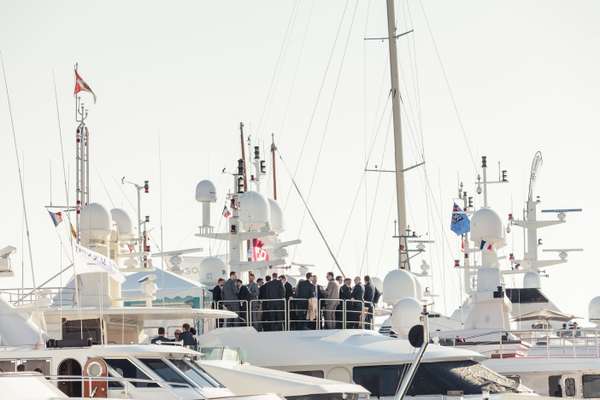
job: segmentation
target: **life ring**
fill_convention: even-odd
[[[83,391],[83,396],[91,398],[108,398],[108,382],[106,378],[108,377],[108,368],[106,362],[101,358],[89,358],[85,364],[83,371],[84,378]]]

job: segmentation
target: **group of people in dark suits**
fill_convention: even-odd
[[[249,272],[249,283],[244,285],[235,272],[231,272],[228,281],[220,278],[212,291],[214,304],[237,313],[239,319],[220,321],[218,326],[236,326],[247,325],[251,313],[252,324],[257,330],[270,331],[285,329],[285,318],[286,303],[289,309],[290,328],[295,330],[316,329],[317,325],[321,328],[331,329],[342,328],[371,328],[373,321],[373,305],[379,301],[381,294],[372,282],[369,276],[364,276],[364,281],[358,276],[354,278],[354,286],[352,279],[335,276],[331,271],[327,275],[328,284],[325,288],[317,283],[317,276],[309,272],[305,275],[305,279],[300,279],[294,288],[284,275],[273,274],[256,279],[253,273]]]

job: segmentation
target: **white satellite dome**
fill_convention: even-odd
[[[471,240],[478,244],[482,240],[492,243],[495,243],[503,241],[503,228],[501,220],[497,213],[493,209],[484,207],[478,210],[472,215],[471,222]]]
[[[416,282],[416,278],[409,272],[403,269],[396,269],[389,272],[385,277],[383,283],[383,301],[388,304],[394,304],[399,300],[408,297],[418,299],[418,286]]]
[[[537,289],[541,288],[540,276],[538,273],[530,271],[525,274],[523,278],[523,287],[526,288],[537,288]]]
[[[225,264],[223,260],[217,257],[206,257],[200,262],[199,271],[199,279],[201,283],[209,286],[214,285],[217,283],[218,278],[225,277],[227,272]]]
[[[276,200],[269,198],[268,201],[269,205],[270,219],[271,223],[271,227],[275,232],[280,233],[284,231],[285,229],[283,216],[283,212],[280,206]]]
[[[209,180],[202,180],[197,184],[196,189],[196,201],[201,202],[213,202],[213,203],[217,201],[216,192],[216,188],[214,184]]]
[[[390,319],[392,329],[397,335],[406,337],[412,327],[421,323],[420,318],[422,306],[415,298],[410,297],[406,297],[398,300],[394,306],[392,312]]]
[[[111,228],[111,219],[107,210],[100,203],[91,203],[81,208],[80,219],[80,230],[82,234],[87,233],[90,235],[96,235],[105,236],[110,234]]]
[[[118,232],[121,238],[129,237],[133,236],[132,222],[130,217],[125,210],[118,208],[113,208],[110,212],[112,219],[117,226]]]
[[[480,267],[477,271],[477,292],[492,292],[496,291],[501,284],[501,273],[498,268],[488,267]]]
[[[598,297],[595,297],[590,301],[588,310],[589,314],[589,320],[592,321],[600,321],[600,296],[596,296]]]
[[[253,191],[247,191],[239,195],[239,219],[247,229],[258,229],[270,222],[269,205],[264,196],[257,192]]]

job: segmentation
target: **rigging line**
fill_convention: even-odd
[[[387,244],[386,239],[389,238],[388,234],[383,230],[384,232],[380,247],[378,260],[376,266],[377,264],[377,273],[378,275],[381,270],[381,264],[384,252],[384,245]],[[389,221],[391,217],[391,213],[393,209],[394,204],[396,204],[394,196],[390,196],[390,202],[388,208],[387,215],[385,221]]]
[[[159,213],[160,235],[160,243],[161,257],[161,267],[164,271],[165,267],[164,248],[163,211],[163,191],[162,168],[162,156],[161,147],[160,132],[157,133],[158,155],[159,177]]]
[[[29,225],[24,188],[22,172],[15,129],[11,103],[4,60],[2,52],[0,52],[0,61],[2,68],[6,96],[11,127],[13,143],[17,165],[22,206],[24,218],[30,265],[32,276],[32,283],[34,288],[36,287],[34,266]]]
[[[365,243],[363,251],[363,255],[361,259],[360,270],[362,272],[364,268],[366,248],[367,250],[369,242],[368,239],[368,235],[370,235],[375,213],[375,207],[377,203],[377,198],[381,180],[382,173],[378,173],[377,177],[374,195],[371,207],[371,211],[367,228],[367,239]],[[385,154],[388,140],[390,136],[390,125],[393,118],[389,118],[386,129],[387,133],[384,143],[383,150],[381,156],[381,162],[382,164],[385,156]]]
[[[391,91],[388,91],[388,94],[386,99],[386,103],[384,104],[384,108],[382,109],[382,113],[378,121],[377,128],[376,126],[375,136],[368,151],[367,160],[364,167],[366,170],[368,167],[368,163],[370,159],[376,143],[377,138],[381,129],[380,129],[385,116],[385,112],[389,112],[390,109],[388,109],[389,101],[391,98]]]
[[[294,169],[293,178],[297,175],[307,142],[315,117],[329,71],[342,28],[349,4],[350,0],[346,0],[344,8],[338,24],[334,40],[331,48],[323,75],[321,79],[320,86],[318,90],[317,97],[312,110],[308,126],[305,133],[297,162]],[[287,207],[292,188],[290,185],[284,204],[284,212]]]
[[[297,80],[297,77],[303,56],[308,32],[312,19],[313,11],[316,0],[313,0],[310,7],[307,21],[302,35],[300,51],[298,57],[293,75],[292,81],[288,95],[284,111],[282,120],[280,125],[279,132],[283,133],[288,119],[292,96],[292,94],[295,88]]]
[[[436,56],[442,72],[457,119],[462,135],[468,150],[469,154],[475,173],[477,173],[477,166],[468,136],[465,128],[450,84],[449,79],[440,54],[430,23],[421,0],[418,1],[424,17],[429,34],[431,38]]]
[[[420,86],[419,73],[417,58],[416,37],[416,33],[413,33],[409,39],[409,43],[412,43],[413,66],[414,76],[415,93],[418,123],[418,130],[420,134],[421,143],[421,147],[424,154],[424,137],[423,132],[422,109]],[[413,16],[411,11],[410,2],[411,1],[407,1],[407,13],[409,22],[411,26],[414,26]],[[410,45],[409,48],[410,51]]]
[[[327,137],[328,129],[335,102],[336,96],[343,70],[346,55],[358,7],[359,0],[356,0],[350,24],[338,70],[335,84],[326,119],[322,134],[316,161],[315,161],[307,198],[310,199],[313,190],[320,161],[326,137]],[[305,219],[305,213],[304,211],[300,224],[298,236],[300,236],[302,232]],[[297,248],[302,244],[296,246],[294,250],[294,255],[296,254]]]
[[[311,211],[307,203],[295,181],[291,174],[289,169],[281,154],[280,150],[276,150],[278,151],[280,160],[281,160],[285,170],[288,174],[293,185],[312,221],[326,247],[336,266],[345,279],[346,276],[339,263],[323,233]]]
[[[283,57],[284,51],[289,38],[290,30],[294,23],[297,10],[299,2],[299,0],[296,0],[290,14],[284,35],[274,69],[272,74],[271,79],[259,121],[257,131],[256,131],[259,135],[260,133],[268,105],[270,101],[273,90],[278,73],[280,64]]]
[[[349,225],[352,219],[353,214],[361,187],[364,181],[366,191],[366,171],[362,170],[361,179],[354,198],[352,204],[350,211],[345,224],[336,255],[339,257],[339,255],[341,252]],[[377,126],[377,128],[373,142],[371,147],[369,151],[369,158],[372,151],[378,135],[381,130],[381,124],[383,120],[385,115],[382,114]],[[365,231],[368,224],[368,216],[366,216],[365,227]],[[386,106],[382,112],[384,112],[388,109]],[[388,115],[388,121],[391,117],[391,115]],[[388,94],[388,101],[390,97]],[[388,123],[388,130],[389,128],[389,121]],[[365,165],[365,169],[368,167]],[[388,102],[386,102],[387,107]],[[366,213],[368,212],[366,209]],[[367,235],[368,238],[368,232]]]
[[[56,83],[55,72],[52,68],[52,73],[54,94],[56,110],[58,131],[60,148],[62,168],[63,172],[63,178],[65,193],[65,197],[66,205],[69,207],[70,203],[68,185],[68,175],[66,166],[63,137],[62,132],[62,126],[60,114],[60,109],[58,99],[57,87]],[[69,224],[72,224],[71,217],[69,212],[67,212],[67,217]],[[72,238],[70,235],[71,239],[72,244]]]
[[[367,41],[363,41],[363,56],[362,60],[363,72],[363,128],[363,161],[366,166],[367,164],[368,131],[367,124],[367,106],[368,102],[367,97],[367,79],[368,75],[367,70]],[[364,224],[365,230],[368,224],[368,186],[365,180],[364,195]],[[363,32],[363,37],[367,37],[367,34],[371,4],[371,0],[367,2],[365,20]],[[368,233],[365,231],[365,242],[368,242]],[[365,176],[366,172],[363,172],[361,179],[361,183]],[[368,264],[368,253],[367,256],[366,254]],[[360,184],[359,189],[360,191]]]
[[[94,164],[94,169],[98,177],[109,200],[113,208],[116,208],[116,206],[110,194],[104,181],[96,164]]]

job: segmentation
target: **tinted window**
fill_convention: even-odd
[[[506,292],[507,297],[511,300],[512,303],[528,304],[526,303],[548,303],[548,299],[543,295],[540,289],[534,288],[507,288]]]
[[[175,370],[168,365],[161,359],[147,358],[139,360],[147,366],[162,379],[167,382],[173,387],[189,387],[189,383]]]
[[[121,377],[129,379],[151,380],[148,376],[127,359],[105,359],[108,365],[118,373]],[[159,385],[153,382],[131,382],[136,387],[143,388],[154,387],[158,387]]]
[[[549,376],[548,381],[548,395],[552,397],[562,397],[562,388],[560,384],[560,381],[562,376],[560,375],[556,375],[558,376]]]
[[[600,397],[600,375],[582,375],[583,389],[583,398],[595,398]]]
[[[445,395],[450,391],[462,392],[466,395],[480,394],[485,390],[492,394],[507,392],[517,392],[515,382],[496,373],[476,362],[466,361],[427,363],[421,364],[408,391],[408,396],[423,395]],[[352,370],[354,382],[361,385],[371,392],[372,396],[394,396],[402,378],[408,370],[408,365],[356,367]]]
[[[192,381],[201,387],[219,387],[222,386],[211,377],[203,370],[198,367],[194,366],[182,359],[170,359],[169,361],[171,362]]]
[[[308,371],[293,371],[294,373],[304,375],[320,378],[324,378],[324,372],[321,370],[312,370]]]

